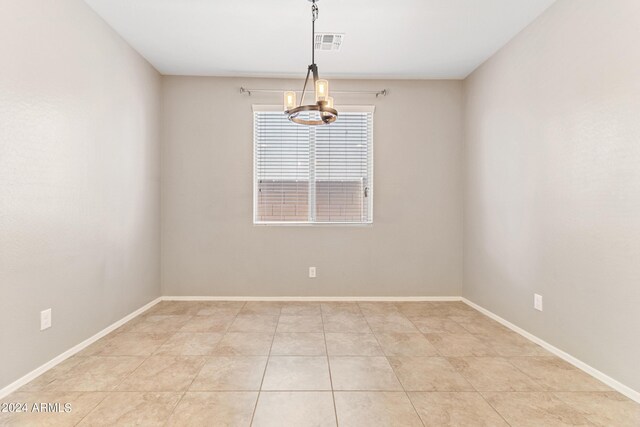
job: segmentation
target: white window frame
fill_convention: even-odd
[[[254,226],[318,226],[322,227],[331,226],[356,226],[369,227],[373,226],[374,216],[374,193],[375,185],[373,185],[374,179],[374,134],[373,129],[375,106],[371,105],[344,105],[335,107],[338,111],[351,112],[360,112],[371,113],[372,117],[370,133],[370,164],[371,175],[370,180],[372,184],[368,191],[368,197],[370,198],[369,207],[371,215],[369,221],[347,222],[335,222],[325,221],[321,222],[307,221],[256,221],[258,200],[257,184],[257,157],[255,153],[256,134],[255,112],[268,112],[279,111],[284,114],[282,105],[267,105],[253,104],[252,107],[253,138],[252,142],[253,168],[252,182],[253,190],[253,198],[252,221]]]

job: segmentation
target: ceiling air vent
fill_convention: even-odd
[[[315,38],[315,50],[322,51],[340,51],[344,37],[344,33],[316,33]]]

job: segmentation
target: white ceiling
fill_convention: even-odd
[[[372,78],[464,78],[552,4],[556,0],[320,0],[316,31],[347,33],[340,52],[317,52],[316,60],[322,76]],[[311,4],[306,0],[84,0],[164,75],[190,75],[301,77],[310,61],[311,29]]]

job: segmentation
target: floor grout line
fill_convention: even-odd
[[[409,396],[405,388],[397,374],[384,350],[384,348],[381,344],[373,329],[369,323],[369,322],[363,312],[362,314],[365,320],[365,321],[371,330],[376,341],[381,349],[388,364],[401,387],[406,397],[409,401],[416,415],[424,427],[426,426],[415,406]],[[362,313],[362,309],[359,304],[358,305]]]
[[[443,357],[445,357],[440,351],[428,338],[425,333],[423,333],[411,319],[407,316],[405,316],[418,331],[433,347],[438,355],[438,356]]]
[[[476,393],[498,414],[498,416],[504,420],[507,425],[511,426],[511,422],[510,424],[503,415],[489,402],[483,394],[476,389]]]
[[[114,388],[106,392],[105,393],[105,397],[84,416],[76,425],[80,424],[83,420],[96,410],[101,403],[109,397],[109,393],[117,393],[117,388],[121,386],[124,381],[135,373],[148,359],[154,355],[156,351],[170,339],[177,332],[172,330],[170,335],[160,344],[156,348],[153,352],[145,357],[138,366],[126,375],[123,378]],[[119,329],[126,325],[128,323],[136,319],[141,319],[155,314],[150,311],[159,306],[157,305],[140,314],[123,325],[121,325]],[[101,355],[92,355],[95,357],[119,357],[114,355]],[[127,333],[127,330],[118,332],[112,337],[107,339],[112,339],[116,336],[123,333]],[[126,357],[144,357],[140,355],[138,356],[123,356]],[[112,332],[117,332],[117,328],[116,330]],[[183,398],[181,397],[178,402]],[[90,355],[85,357],[91,357]],[[190,316],[191,319],[193,316]],[[175,408],[171,411],[175,410]]]
[[[190,383],[185,389],[181,396],[163,424],[165,427],[169,422],[175,411],[184,398],[196,379],[199,375],[206,364],[208,356],[203,356],[205,359],[205,361],[200,368]],[[246,303],[246,301],[240,308],[234,317],[234,321],[238,314]],[[223,338],[226,332],[233,322],[231,321],[223,334]],[[216,342],[216,346],[217,346],[220,341]]]
[[[339,423],[338,419],[336,403],[335,398],[335,389],[334,389],[330,363],[329,358],[329,354],[327,342],[326,337],[325,323],[324,318],[324,314],[322,311],[322,305],[320,304],[321,317],[323,330],[323,334],[325,349],[325,353],[329,374],[331,389],[335,421],[336,423],[336,427],[339,427]]]
[[[77,426],[86,418],[105,400],[109,397],[109,393],[105,393],[104,397],[97,402],[96,405],[91,408],[91,410],[87,411],[87,412],[79,421],[73,425]],[[87,393],[95,393],[93,392],[84,392]]]
[[[258,393],[254,407],[249,425],[252,426],[254,421],[254,419],[260,399],[264,382],[264,381],[271,357],[271,353],[277,330],[281,315],[282,307],[280,307],[278,317],[275,328],[273,332],[271,343],[267,356],[263,373]]]
[[[444,356],[433,343],[431,343],[440,357],[442,357],[455,371],[459,373],[462,378],[472,387],[474,391],[469,393],[474,393],[480,396],[505,422],[507,425],[512,426],[507,421],[485,398],[477,389],[472,383],[461,374],[455,368],[448,359],[448,356]],[[421,331],[416,325],[410,317],[405,316],[422,335],[430,342],[426,334]],[[408,395],[409,400],[413,403],[410,395]],[[464,326],[460,325],[465,330]],[[454,321],[457,325],[459,323]],[[448,319],[452,321],[454,320]],[[415,410],[415,404],[414,407]]]

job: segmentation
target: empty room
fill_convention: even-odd
[[[477,427],[561,426],[640,427],[640,0],[1,0],[0,13],[0,426],[69,426]]]

